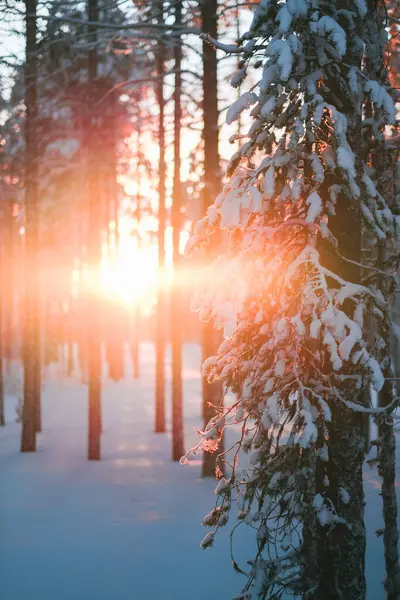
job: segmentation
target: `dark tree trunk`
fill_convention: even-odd
[[[119,233],[118,227],[119,205],[117,175],[117,132],[118,120],[116,94],[112,92],[109,97],[108,106],[108,113],[107,118],[109,142],[109,152],[107,155],[107,163],[105,166],[107,170],[107,196],[106,219],[106,223],[109,247],[109,253],[111,244],[113,250],[118,251]],[[110,227],[110,223],[113,223],[112,228]]]
[[[165,301],[166,297],[164,286],[165,256],[165,232],[166,218],[165,195],[165,176],[166,178],[164,115],[165,109],[164,86],[164,74],[165,70],[164,59],[164,45],[159,41],[156,56],[156,70],[158,78],[156,85],[156,93],[159,110],[158,132],[159,156],[159,174],[158,195],[159,199],[158,220],[158,272],[159,276],[156,312],[155,353],[156,354],[155,393],[155,433],[165,432],[165,351],[166,344],[165,311]],[[154,0],[154,9],[157,22],[163,23],[163,0]]]
[[[6,281],[4,277],[4,270],[6,255],[4,245],[5,240],[7,240],[6,236],[2,235],[0,238],[0,282],[1,286],[0,295],[0,426],[5,426],[4,393],[4,375],[3,354],[5,347],[3,336],[4,326],[4,318],[3,308],[4,296],[3,292],[6,288]],[[9,224],[6,219],[6,226]],[[12,282],[7,282],[9,286]],[[3,227],[3,232],[4,234],[4,225]]]
[[[106,147],[101,150],[101,156],[103,160],[102,173],[99,173],[104,201],[104,214],[102,226],[106,232],[108,243],[108,257],[112,263],[118,256],[118,199],[117,176],[117,108],[116,95],[111,93],[103,109],[104,126],[103,130],[106,136]],[[114,306],[114,302],[108,302],[106,308],[107,322],[104,321],[104,339],[106,350],[106,360],[108,364],[108,372],[109,378],[115,381],[119,381],[124,377],[125,357],[124,349],[125,339],[123,328],[120,324],[124,314],[124,308]],[[102,92],[98,93],[100,97],[108,93],[112,87],[112,82],[108,81],[102,84]]]
[[[88,125],[87,195],[87,201],[89,221],[88,234],[88,260],[91,274],[95,277],[100,263],[100,233],[101,223],[99,217],[101,213],[99,204],[100,192],[98,184],[97,155],[99,151],[98,134],[96,130],[95,116],[97,66],[98,62],[96,49],[97,31],[96,25],[88,24],[88,31],[90,42],[95,46],[89,51],[88,64]],[[101,460],[101,346],[100,313],[99,301],[95,290],[90,293],[87,317],[88,323],[88,460]],[[96,23],[99,19],[98,0],[88,0],[88,20]]]
[[[393,411],[378,421],[379,431],[378,462],[378,468],[382,481],[381,493],[384,523],[383,537],[386,574],[385,586],[388,600],[398,600],[400,596],[400,582],[398,514],[396,491],[396,439],[394,433]],[[381,80],[384,85],[390,85],[384,44],[387,15],[383,5],[376,0],[368,0],[368,30],[372,39],[371,45],[375,52],[371,54],[368,65],[372,76]],[[381,137],[372,148],[370,160],[378,176],[377,189],[382,195],[391,209],[395,208],[396,198],[396,170],[400,152],[387,148],[384,137],[384,127],[382,126]],[[393,272],[392,258],[398,249],[392,247],[385,241],[380,240],[375,253],[376,267],[382,272]],[[378,403],[380,407],[386,407],[392,402],[397,390],[393,384],[393,373],[390,364],[384,372],[386,380],[384,385],[378,396]],[[388,289],[387,278],[377,276],[376,285],[393,301],[393,290]],[[390,352],[392,340],[386,334],[386,342]],[[373,116],[378,118],[382,116],[382,109],[374,108],[379,113]],[[380,44],[376,44],[376,40],[380,40]]]
[[[181,99],[181,74],[182,48],[178,37],[174,51],[175,65],[174,114],[174,163],[173,186],[172,221],[173,235],[173,281],[171,311],[171,328],[172,374],[172,457],[173,461],[179,461],[184,453],[183,408],[182,373],[182,331],[181,302],[179,282],[179,276],[180,258],[179,247],[181,223],[181,180],[180,176],[181,156],[181,120],[182,116]],[[182,18],[182,2],[178,0],[175,5],[175,23],[180,26]]]
[[[204,186],[203,215],[214,201],[219,191],[220,179],[220,171],[218,143],[218,101],[217,56],[214,48],[207,43],[203,41],[203,113],[204,125],[203,129],[204,151]],[[215,414],[214,406],[220,406],[222,401],[222,387],[220,382],[208,383],[204,376],[202,382],[202,403],[204,427]],[[213,38],[217,38],[217,16],[218,0],[203,0],[201,7],[202,31],[210,34]],[[218,335],[213,326],[213,321],[208,322],[202,325],[202,361],[216,353],[218,346]],[[215,455],[204,451],[202,476],[213,476],[215,472]],[[211,259],[215,254],[215,245],[210,249],[208,258]]]
[[[318,488],[319,479],[318,474],[318,466],[317,449],[315,444],[304,453],[303,460],[303,465],[308,471],[307,475],[304,479],[303,497],[304,509],[302,525],[302,533],[303,537],[302,546],[302,554],[303,562],[302,566],[304,586],[303,587],[304,592],[302,596],[303,600],[308,600],[314,597],[311,591],[316,589],[317,583],[319,579],[319,559],[318,554],[319,546],[317,520],[317,516],[315,508],[313,504],[315,496],[320,490]]]
[[[5,252],[2,263],[3,267],[2,272],[3,281],[8,283],[3,285],[3,294],[5,321],[4,323],[4,357],[6,360],[6,373],[9,368],[11,360],[13,356],[15,340],[13,338],[14,295],[16,270],[15,265],[16,255],[15,246],[19,239],[18,230],[16,224],[16,219],[17,205],[10,201],[7,205],[6,210],[6,224],[4,232],[4,250]]]
[[[332,419],[328,425],[329,437],[329,460],[327,474],[329,479],[328,496],[338,512],[352,527],[337,525],[330,534],[324,528],[320,528],[321,547],[319,552],[320,560],[320,583],[317,596],[318,600],[336,600],[340,598],[348,600],[363,600],[366,594],[365,573],[365,552],[364,497],[362,469],[365,449],[365,420],[360,413],[356,413],[339,404],[335,397],[330,403]],[[347,198],[342,198],[337,204],[335,217],[330,219],[329,226],[338,241],[340,254],[360,264],[361,254],[361,222],[358,206],[349,206]],[[361,280],[361,269],[356,265],[336,259],[331,250],[326,255],[322,249],[320,262],[347,280],[358,284]],[[346,505],[341,498],[341,488],[346,489],[350,496],[350,502]],[[351,399],[363,404],[364,396],[362,392],[359,397]]]
[[[394,432],[393,410],[383,418],[378,420],[379,443],[378,448],[378,470],[382,480],[381,493],[384,524],[383,538],[386,573],[385,587],[388,600],[398,600],[400,596],[400,580],[398,514],[396,490],[396,438]],[[378,395],[378,406],[383,407],[389,406],[396,395],[396,388],[393,382],[393,369],[389,365],[384,373],[385,377],[385,383]],[[379,245],[376,265],[381,271],[385,271],[386,253],[386,246]],[[383,147],[379,155],[379,172],[385,173],[385,151]],[[379,186],[378,188],[390,205],[391,199],[387,189],[381,189],[386,186]],[[394,182],[396,162],[393,166],[393,182]],[[391,339],[386,339],[387,344],[391,347]],[[381,280],[382,289],[384,289],[385,282]],[[390,165],[386,164],[386,168],[390,169]]]
[[[72,335],[71,326],[70,327],[69,333],[68,348],[68,354],[67,373],[68,377],[71,377],[73,373],[74,362],[73,351],[73,342],[71,336]]]
[[[142,132],[141,123],[142,116],[140,102],[140,91],[138,96],[136,128],[137,132],[137,150],[136,173],[137,188],[136,203],[136,213],[137,239],[137,246],[138,252],[140,252],[141,246],[140,228],[141,218],[141,203],[142,205],[141,190],[142,185],[141,174],[142,163],[141,154],[141,136]],[[133,375],[135,379],[138,379],[140,374],[140,362],[139,358],[140,344],[140,306],[139,299],[136,297],[133,312],[133,322],[131,339],[132,349]]]
[[[366,539],[364,517],[363,465],[365,453],[365,420],[362,414],[350,410],[340,403],[336,397],[328,398],[333,420],[328,424],[329,440],[329,460],[327,468],[328,483],[327,496],[335,507],[339,515],[346,520],[349,525],[336,525],[331,532],[319,525],[319,539],[320,575],[318,591],[315,597],[319,600],[364,600],[366,595],[365,568],[365,555]],[[335,215],[329,218],[329,228],[338,243],[338,252],[326,242],[320,241],[320,251],[321,263],[339,275],[345,280],[356,284],[361,283],[361,214],[357,199],[352,200],[343,195],[338,197]],[[361,103],[356,106],[344,98],[341,110],[348,118],[347,138],[357,157],[361,156]],[[327,78],[327,88],[331,91],[326,93],[323,98],[335,105],[338,98],[342,99],[336,74],[331,78]],[[361,57],[349,41],[348,47],[349,53],[345,59],[357,68],[361,69]],[[363,391],[354,390],[353,396],[348,399],[364,405],[365,396]],[[347,503],[343,502],[342,488],[348,492],[351,500]],[[342,307],[345,312],[349,309],[345,302]],[[326,180],[325,185],[330,185],[331,181]],[[331,366],[328,360],[329,371]]]
[[[385,586],[388,600],[398,600],[400,596],[400,573],[398,544],[399,546],[398,513],[396,491],[396,440],[394,432],[393,415],[388,415],[379,423],[379,457],[378,467],[379,473],[382,478],[382,485],[381,490],[384,524],[383,540],[386,571],[386,577]],[[389,378],[380,393],[380,405],[387,405],[393,400],[393,383]],[[388,378],[392,377],[392,372],[389,368],[386,374]]]
[[[332,421],[329,427],[329,458],[328,473],[329,481],[328,496],[336,508],[339,515],[347,521],[349,525],[336,525],[330,533],[326,531],[320,532],[321,547],[319,549],[320,563],[318,600],[363,600],[366,594],[365,573],[365,543],[363,475],[362,470],[364,455],[364,441],[362,417],[343,407],[334,407],[332,402]],[[340,492],[342,487],[349,493],[350,499],[348,504],[344,503]]]
[[[322,526],[318,535],[322,545],[319,549],[320,565],[320,583],[316,597],[319,600],[363,600],[366,594],[365,573],[365,547],[366,543],[364,517],[363,465],[365,448],[365,421],[362,415],[354,412],[339,404],[336,397],[329,401],[333,420],[328,424],[329,438],[329,461],[327,471],[329,480],[328,495],[339,515],[349,522],[350,526],[337,525],[330,534]],[[348,198],[341,198],[336,207],[336,214],[329,222],[330,229],[338,241],[340,254],[360,264],[361,254],[361,220],[358,207],[349,205]],[[321,247],[321,262],[346,280],[356,283],[361,282],[361,270],[357,265],[339,260],[330,249],[326,254]],[[341,488],[345,489],[350,495],[350,501],[347,505],[342,501]],[[351,398],[363,405],[364,397],[361,391],[358,398]]]
[[[36,450],[36,434],[40,412],[40,323],[38,255],[39,245],[39,213],[38,138],[36,132],[38,117],[37,86],[37,54],[36,39],[37,33],[36,10],[37,0],[26,0],[25,4],[26,14],[26,38],[25,95],[26,114],[25,123],[25,207],[26,219],[25,242],[25,273],[24,333],[23,340],[24,383],[21,448],[21,452],[31,452]]]

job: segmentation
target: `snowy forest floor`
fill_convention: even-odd
[[[170,404],[170,364],[167,357],[167,434],[154,434],[154,353],[151,344],[141,344],[141,379],[134,381],[128,367],[125,380],[118,383],[106,381],[103,388],[102,462],[87,462],[87,387],[74,378],[60,381],[52,369],[47,375],[43,393],[43,432],[38,437],[38,452],[33,454],[19,454],[20,425],[15,422],[16,397],[6,396],[7,426],[0,430],[0,599],[6,600],[229,600],[245,584],[245,579],[232,570],[229,545],[230,526],[217,536],[215,548],[205,551],[200,550],[199,544],[206,531],[201,527],[202,516],[213,507],[215,481],[201,479],[201,457],[185,466],[171,463]],[[366,568],[369,600],[383,600],[384,569],[382,539],[376,537],[375,530],[382,527],[379,478],[375,470],[366,467],[366,521],[368,536]],[[188,449],[196,440],[194,428],[201,426],[200,348],[188,343],[184,353],[184,398],[185,444]],[[234,539],[234,558],[242,569],[253,555],[254,532],[243,525]]]

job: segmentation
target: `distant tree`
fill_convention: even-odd
[[[99,202],[100,197],[98,161],[100,150],[100,132],[95,119],[96,115],[96,103],[98,99],[98,94],[96,89],[98,61],[96,44],[97,40],[97,25],[92,23],[97,23],[99,19],[99,9],[98,0],[88,0],[88,38],[91,48],[88,57],[87,126],[87,206],[89,218],[88,227],[89,234],[88,245],[88,260],[91,271],[91,275],[96,283],[100,264],[100,232],[102,228],[102,224],[99,218],[100,209]],[[101,460],[101,373],[102,369],[101,354],[100,309],[99,302],[95,290],[89,293],[87,314],[88,324],[88,388],[89,400],[88,429],[88,460]]]
[[[38,261],[39,249],[39,162],[37,129],[38,115],[37,82],[37,29],[36,0],[25,0],[26,44],[25,87],[25,121],[24,125],[25,133],[25,208],[26,230],[25,273],[24,331],[23,340],[24,383],[24,393],[22,417],[22,427],[21,452],[31,452],[36,450],[36,431],[40,430],[40,392],[41,384],[40,361],[40,318]]]
[[[4,329],[3,322],[3,316],[4,314],[2,309],[4,302],[3,300],[4,296],[1,292],[0,295],[0,426],[5,426],[5,414],[4,391],[4,367],[3,354],[5,345],[4,342],[4,337],[3,333]],[[0,238],[0,282],[3,288],[5,282],[4,273],[5,256],[4,255],[4,234]]]
[[[165,106],[164,87],[165,65],[165,45],[159,39],[155,53],[155,69],[157,79],[155,83],[158,109],[158,143],[159,151],[158,194],[158,269],[159,277],[157,295],[155,343],[156,364],[155,383],[155,433],[165,432],[165,365],[166,331],[165,321],[166,313],[165,266],[165,238],[166,216],[166,174],[165,151]],[[160,26],[164,21],[164,13],[163,0],[153,0],[153,17]]]
[[[227,523],[234,499],[238,505],[238,519],[257,529],[255,554],[240,599],[254,593],[260,598],[304,597],[319,600],[366,599],[363,463],[364,459],[363,415],[369,413],[390,429],[390,444],[394,444],[392,417],[398,402],[388,375],[391,360],[389,307],[398,260],[395,237],[399,232],[382,179],[384,172],[393,181],[391,150],[382,133],[386,125],[395,124],[396,113],[384,71],[370,69],[369,60],[380,62],[384,51],[382,29],[375,34],[367,27],[377,20],[376,2],[330,1],[316,7],[310,0],[280,2],[261,0],[249,29],[236,44],[225,45],[204,34],[204,40],[229,54],[241,54],[241,64],[231,83],[236,87],[260,68],[262,76],[227,110],[227,124],[234,123],[245,110],[251,108],[252,123],[245,142],[233,156],[227,168],[228,181],[197,227],[188,248],[201,247],[220,230],[230,233],[229,249],[213,265],[219,276],[216,286],[198,291],[197,306],[203,316],[213,315],[226,337],[215,356],[210,356],[203,365],[209,381],[220,381],[240,396],[209,421],[199,447],[216,446],[226,425],[239,423],[242,432],[225,464],[229,472],[216,487],[217,505],[203,520],[212,530],[202,541],[203,548],[212,545],[216,531]],[[387,251],[383,267],[361,264],[361,234],[364,226],[376,240],[385,240]],[[384,406],[376,408],[365,401],[365,390],[372,386],[379,392],[387,385],[390,389]],[[239,473],[241,451],[250,453],[250,466]],[[393,485],[389,492],[392,507],[390,533],[394,531],[395,506]],[[363,267],[381,277],[361,281]],[[390,565],[395,576],[398,570],[397,550]],[[383,157],[378,166],[373,157],[378,148]],[[370,118],[362,120],[370,104]]]
[[[143,204],[142,191],[142,171],[143,167],[142,144],[142,124],[143,117],[141,103],[141,90],[139,90],[136,96],[136,117],[135,121],[136,129],[136,155],[135,174],[137,187],[135,213],[136,225],[137,247],[139,253],[142,247],[141,230],[141,224]],[[133,319],[132,344],[132,351],[133,373],[135,379],[139,378],[140,372],[140,306],[139,299],[136,299],[134,309]]]
[[[174,461],[179,461],[184,453],[183,408],[182,373],[182,333],[183,329],[182,316],[182,303],[180,289],[180,239],[182,220],[181,212],[182,200],[181,163],[182,95],[182,77],[181,73],[182,63],[182,48],[181,41],[178,37],[175,42],[174,55],[175,80],[174,85],[174,163],[172,201],[173,255],[173,279],[171,305],[171,323],[170,327],[172,364],[172,457]],[[175,24],[179,26],[182,20],[182,0],[174,1],[174,10]]]

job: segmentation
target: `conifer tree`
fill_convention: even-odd
[[[257,529],[255,550],[246,586],[238,597],[281,598],[288,594],[303,598],[361,600],[366,594],[364,567],[365,545],[363,470],[364,455],[363,414],[371,414],[387,423],[398,402],[391,385],[389,402],[378,408],[366,403],[364,390],[372,386],[379,392],[385,386],[391,358],[389,303],[397,261],[394,239],[398,233],[395,217],[379,183],[381,174],[371,159],[372,148],[382,141],[382,127],[395,122],[395,109],[384,73],[367,70],[371,41],[367,27],[372,7],[363,0],[286,0],[261,0],[249,29],[237,44],[224,45],[204,34],[203,38],[218,48],[242,58],[231,83],[236,88],[252,73],[252,84],[229,109],[225,120],[231,125],[249,108],[252,122],[245,141],[230,160],[225,187],[196,226],[187,251],[206,245],[219,230],[230,232],[229,250],[210,267],[218,270],[218,286],[198,290],[194,303],[202,319],[213,319],[226,336],[217,353],[205,360],[204,371],[210,381],[218,380],[239,396],[208,423],[197,448],[216,449],[225,426],[241,424],[241,434],[231,455],[219,454],[218,461],[225,464],[227,476],[218,482],[216,507],[204,518],[205,525],[212,528],[201,544],[210,547],[219,528],[227,523],[234,500],[238,509],[237,518]],[[377,240],[385,241],[388,249],[384,267],[366,266],[372,274],[378,269],[387,284],[381,285],[361,277],[361,235],[363,227]],[[242,451],[250,454],[250,468],[239,470]],[[384,52],[380,39],[373,42],[375,54]],[[367,104],[372,107],[371,118],[363,119]],[[380,150],[387,154],[389,148],[381,143]]]

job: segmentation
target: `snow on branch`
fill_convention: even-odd
[[[329,17],[307,0],[291,0],[285,3],[260,0],[249,30],[236,45],[224,44],[203,33],[200,38],[228,54],[244,54],[240,73],[233,76],[232,86],[244,85],[246,74],[252,83],[228,109],[226,123],[233,124],[245,110],[250,110],[251,123],[247,135],[241,134],[242,144],[228,163],[226,180],[217,198],[194,228],[194,234],[187,247],[188,254],[207,245],[210,239],[221,232],[230,240],[225,252],[207,269],[191,305],[203,321],[211,320],[225,335],[217,354],[204,363],[204,373],[210,382],[220,380],[232,396],[200,435],[194,453],[212,448],[216,452],[225,427],[241,427],[233,459],[222,452],[216,462],[226,470],[216,489],[216,505],[204,522],[214,529],[203,545],[210,546],[219,527],[225,526],[236,505],[238,521],[257,529],[255,554],[246,590],[264,598],[283,598],[288,590],[311,591],[313,583],[304,577],[305,550],[301,528],[316,519],[328,531],[346,522],[342,507],[353,499],[343,486],[335,498],[329,497],[329,471],[325,467],[332,449],[329,433],[341,411],[347,416],[355,411],[383,418],[397,406],[398,399],[376,410],[366,405],[364,391],[372,386],[379,392],[387,381],[391,325],[386,287],[394,278],[396,261],[389,248],[396,247],[397,224],[375,169],[371,169],[367,135],[361,135],[366,104],[373,113],[368,125],[379,140],[387,123],[393,121],[393,101],[387,88],[366,69],[363,53],[371,44],[369,29],[363,26],[368,6],[361,0],[351,3],[344,19],[336,0],[329,3]],[[384,241],[389,257],[384,265],[363,264],[360,254],[347,252],[348,222],[344,223],[351,210],[356,215],[354,235],[358,235],[362,219],[371,239]],[[287,562],[279,559],[284,551],[275,540],[293,540],[294,553]],[[319,472],[328,482],[315,494],[317,458]],[[249,454],[249,466],[241,470],[242,453]],[[386,141],[386,147],[398,148],[397,136]],[[360,277],[366,271],[374,273],[374,280]]]
[[[223,51],[228,54],[236,54],[244,52],[244,47],[233,44],[225,44],[217,40],[206,33],[200,33],[199,38],[207,42],[215,48]]]

